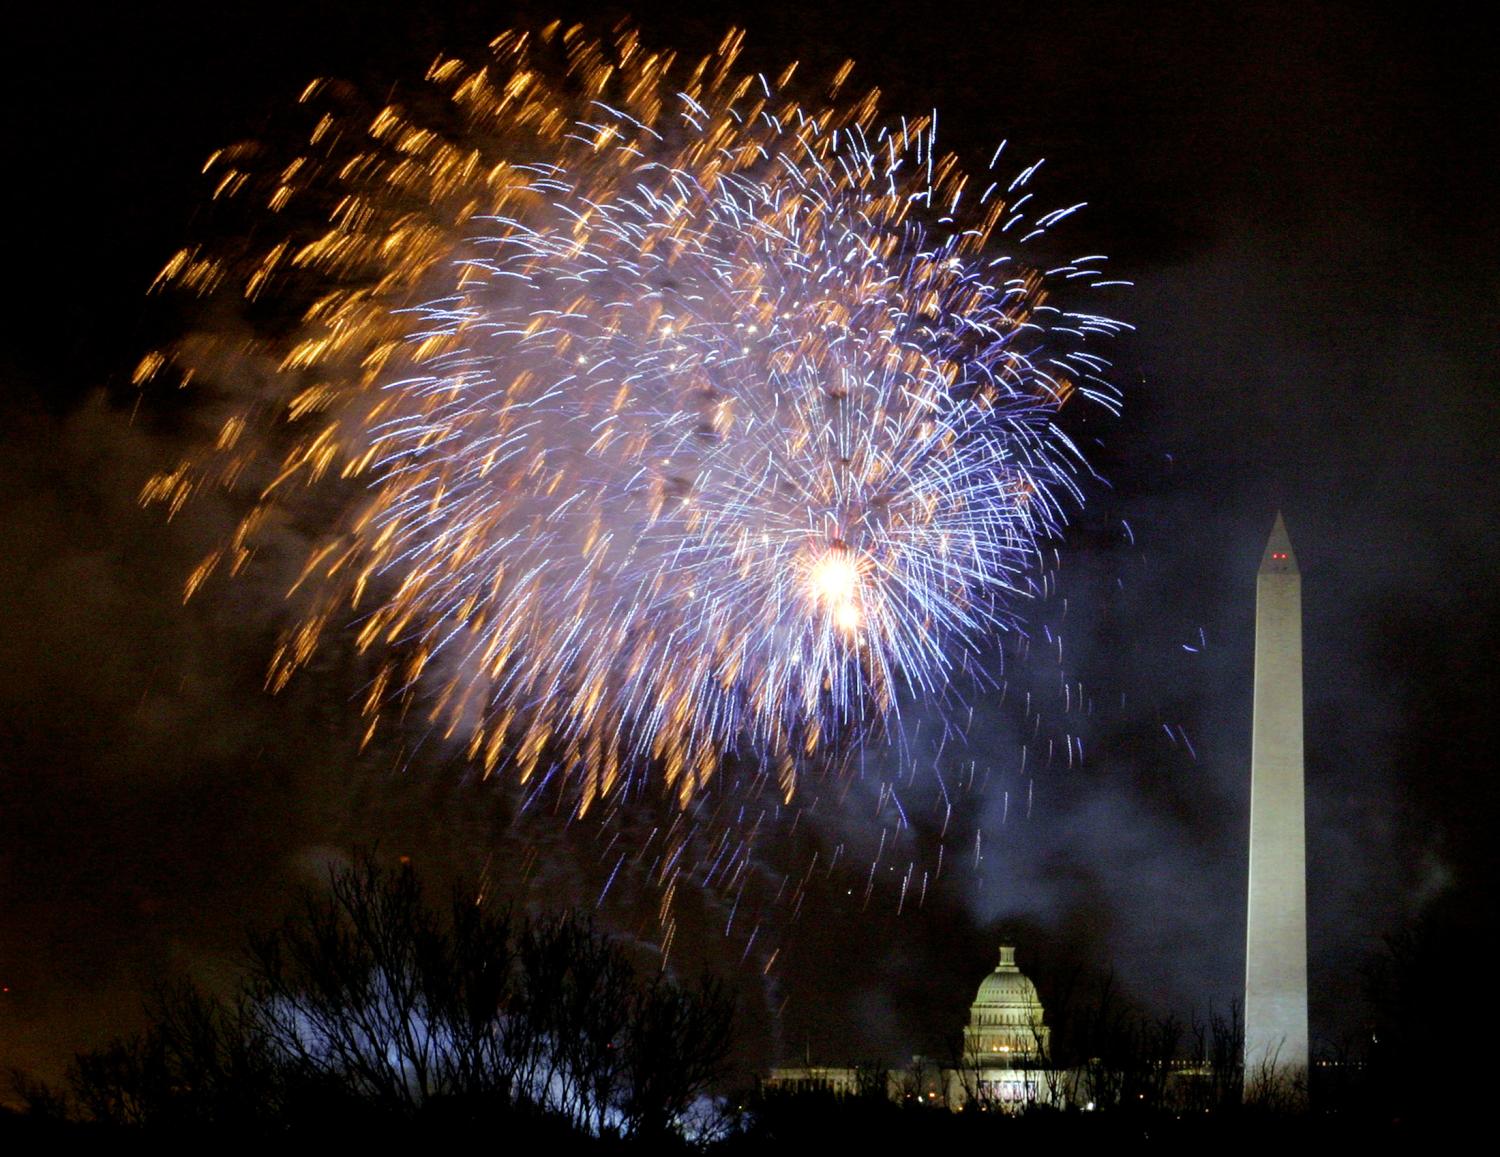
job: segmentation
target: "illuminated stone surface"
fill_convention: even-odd
[[[1246,961],[1245,1020],[1246,1096],[1251,1096],[1268,1081],[1300,1083],[1308,1067],[1306,901],[1302,662],[1300,575],[1282,516],[1278,514],[1258,572],[1257,585]]]

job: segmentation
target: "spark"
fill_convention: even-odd
[[[136,381],[212,382],[239,405],[200,450],[147,482],[141,499],[173,513],[206,492],[237,496],[240,524],[187,579],[190,596],[218,572],[241,573],[293,527],[310,540],[267,682],[277,690],[343,631],[377,668],[364,701],[367,743],[389,718],[421,719],[489,773],[506,767],[531,790],[567,783],[579,814],[654,767],[685,808],[729,755],[762,760],[789,801],[803,767],[891,730],[906,701],[937,699],[1018,616],[1018,601],[1046,588],[1042,549],[1059,536],[1087,466],[1056,420],[1073,396],[1114,409],[1118,396],[1093,345],[1123,325],[1050,301],[1052,283],[1099,283],[1098,254],[1037,273],[994,246],[1012,228],[1030,241],[1083,206],[1037,212],[1028,186],[1041,161],[1009,183],[987,170],[966,198],[971,175],[936,147],[936,114],[884,120],[876,95],[842,97],[846,68],[823,93],[796,100],[780,81],[738,72],[739,33],[688,68],[623,27],[605,41],[560,24],[496,37],[484,66],[439,58],[419,99],[364,109],[341,86],[315,82],[302,94],[315,124],[295,159],[265,163],[248,146],[221,150],[204,169],[217,197],[252,213],[247,242],[186,248],[167,263],[156,284],[216,301],[279,303],[293,320],[268,336],[199,332],[142,360]],[[680,838],[657,874],[674,889]],[[272,214],[292,235],[263,241]]]

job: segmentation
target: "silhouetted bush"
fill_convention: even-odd
[[[35,1116],[69,1116],[105,1126],[181,1134],[227,1129],[256,1134],[403,1136],[408,1130],[459,1134],[504,1123],[508,1136],[561,1142],[603,1136],[658,1143],[673,1135],[687,1110],[722,1073],[730,1045],[732,1001],[722,985],[708,977],[686,986],[657,971],[643,976],[624,951],[576,912],[520,922],[457,893],[445,908],[429,904],[410,865],[387,870],[368,857],[331,877],[327,891],[308,894],[279,928],[252,937],[244,983],[232,1001],[217,1000],[184,982],[163,989],[150,1001],[146,1031],[77,1057],[69,1073],[70,1100],[35,1083],[19,1091]]]

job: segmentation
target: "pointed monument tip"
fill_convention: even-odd
[[[1282,514],[1278,510],[1270,536],[1265,549],[1259,574],[1285,573],[1295,574],[1299,573],[1294,553]]]

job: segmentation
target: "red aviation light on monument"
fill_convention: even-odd
[[[1278,512],[1269,540],[1266,545],[1260,569],[1260,574],[1282,574],[1297,575],[1298,571],[1295,555],[1281,515]]]

